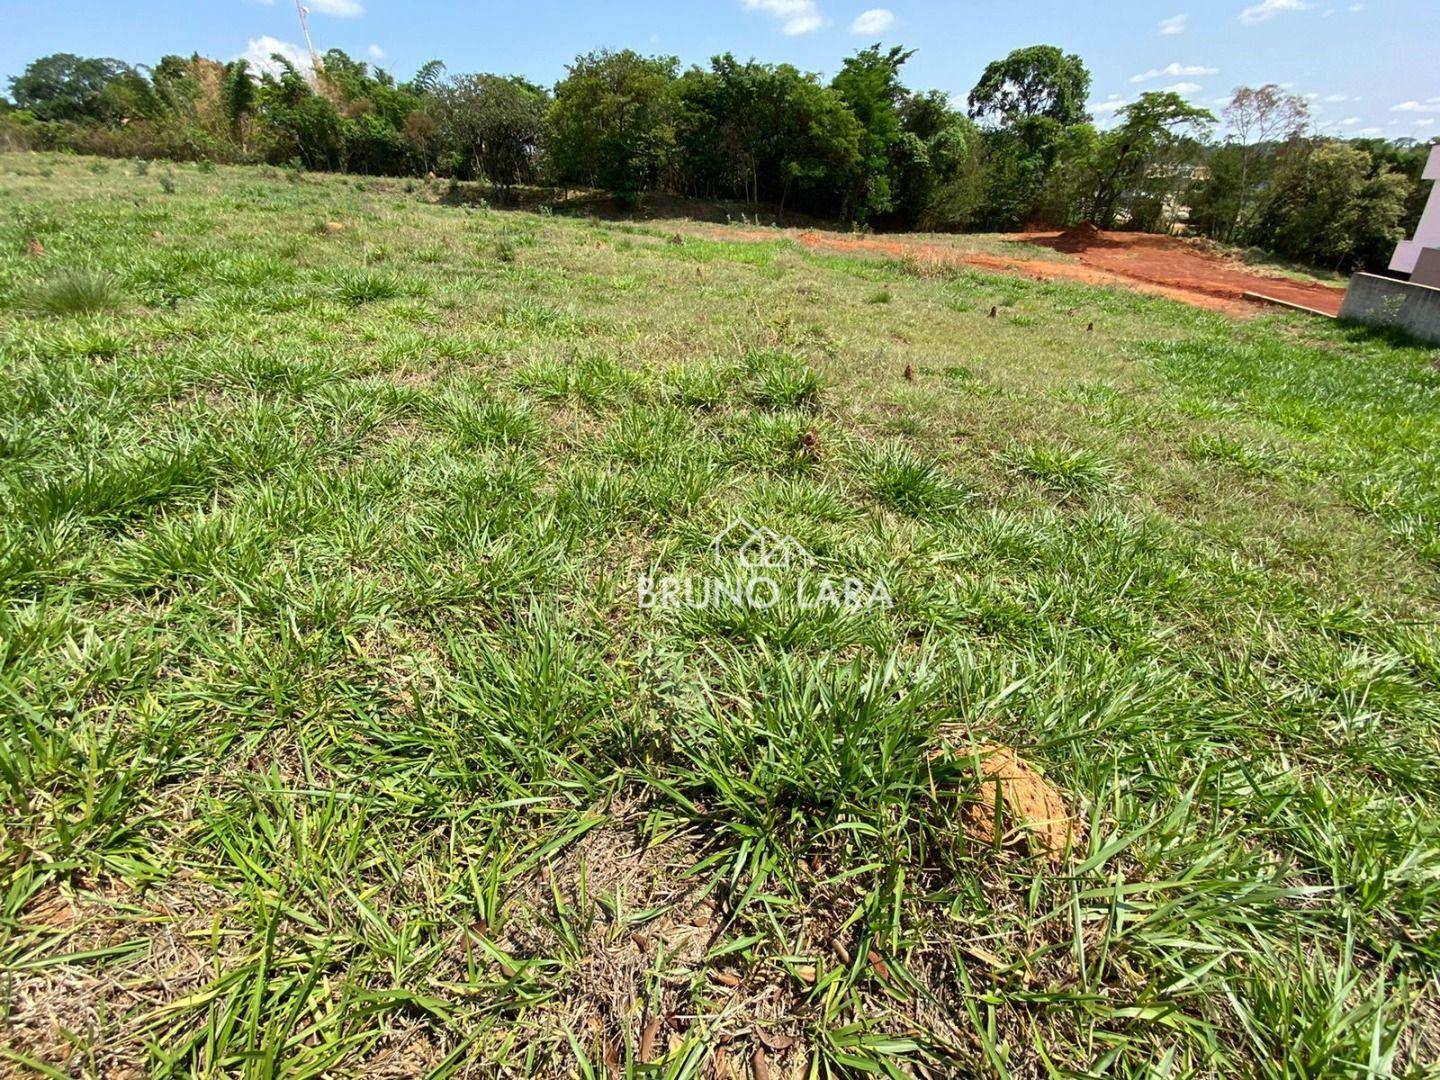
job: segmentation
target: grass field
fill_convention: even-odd
[[[633,225],[446,205],[441,187],[327,176],[6,155],[0,176],[0,1069],[56,1075],[1052,1075],[1352,1076],[1419,1072],[1440,1058],[1440,577],[1440,369],[1433,352],[1298,316],[1239,321],[1138,295],[809,252],[788,240],[733,242],[678,222]],[[827,573],[885,583],[888,606],[641,607],[640,579],[713,573],[712,538],[738,516],[796,540]],[[1073,844],[1056,859],[1002,809],[989,843],[964,824],[987,804],[974,745],[1007,745],[1043,772],[1074,816]]]

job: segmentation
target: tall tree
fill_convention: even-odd
[[[446,66],[443,62],[437,59],[432,59],[421,65],[415,74],[403,87],[416,96],[424,97],[435,93],[439,88],[444,77]]]
[[[599,186],[630,202],[654,187],[666,168],[674,146],[673,90],[679,61],[672,57],[645,57],[631,50],[616,52],[602,50],[578,57],[556,88],[548,116],[551,165],[559,181]]]
[[[83,58],[69,53],[58,53],[40,58],[30,63],[22,74],[11,79],[11,95],[16,105],[43,120],[108,120],[104,94],[112,84],[126,76],[137,76],[133,67],[118,60],[106,58]]]
[[[908,145],[902,152],[903,162],[891,159],[904,133],[899,110],[908,93],[900,80],[900,70],[914,53],[896,46],[884,51],[877,44],[847,58],[832,83],[832,87],[864,129],[862,182],[851,197],[847,215],[863,219],[889,212],[894,206],[895,171],[909,167],[914,157],[914,148]]]
[[[286,57],[277,53],[270,58],[278,73],[266,72],[262,77],[259,95],[259,113],[266,123],[272,144],[272,156],[282,161],[297,160],[312,170],[339,169],[345,158],[340,114],[335,105],[327,98],[317,94],[309,83]]]
[[[1086,108],[1092,76],[1080,58],[1052,46],[1042,45],[1015,50],[1002,60],[990,63],[967,99],[971,118],[991,124],[987,137],[988,221],[992,226],[1011,227],[1028,223],[1036,216],[1062,147],[1088,141],[1071,138],[1070,130],[1088,123]]]
[[[1368,263],[1384,263],[1403,234],[1400,226],[1409,185],[1403,176],[1377,164],[1363,148],[1333,140],[1295,140],[1281,153],[1265,203],[1257,213],[1252,235],[1270,249],[1299,260],[1341,268]]]
[[[1048,118],[1062,125],[1076,124],[1087,120],[1086,106],[1091,86],[1091,75],[1080,57],[1047,44],[1014,50],[1005,58],[989,64],[969,96],[970,116],[975,119],[1012,124],[1035,118]]]
[[[1138,101],[1120,110],[1121,124],[1102,139],[1098,154],[1096,183],[1091,201],[1093,221],[1102,228],[1113,227],[1122,197],[1145,194],[1146,181],[1157,181],[1162,190],[1169,191],[1176,172],[1185,165],[1174,158],[1172,151],[1183,143],[1185,134],[1202,135],[1217,119],[1208,110],[1192,105],[1174,91],[1143,93]]]
[[[677,85],[675,184],[677,189],[704,195],[740,197],[752,202],[779,202],[782,211],[794,203],[816,214],[838,215],[859,168],[863,130],[837,93],[790,65],[767,65],[752,61],[741,63],[728,54],[713,58],[710,70],[692,68]]]
[[[222,106],[234,137],[243,146],[245,142],[245,123],[256,108],[257,100],[256,84],[250,73],[248,61],[239,59],[225,66],[222,87]]]
[[[983,196],[984,170],[982,149],[983,139],[978,127],[950,104],[950,96],[942,91],[906,94],[899,107],[903,135],[890,154],[895,194],[895,224],[909,228],[920,227],[936,231],[955,230],[970,223]]]
[[[427,108],[438,124],[438,134],[447,150],[458,154],[460,170],[471,178],[488,181],[503,190],[534,180],[548,96],[543,89],[520,78],[486,74],[460,75],[436,87]]]
[[[1229,141],[1236,147],[1237,185],[1233,215],[1226,240],[1242,234],[1250,223],[1250,215],[1260,201],[1257,179],[1261,164],[1273,161],[1279,143],[1296,141],[1302,137],[1309,122],[1309,105],[1302,96],[1286,93],[1279,85],[1267,84],[1258,88],[1238,87],[1223,114],[1229,133]]]

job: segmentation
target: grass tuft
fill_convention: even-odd
[[[1084,495],[1098,493],[1110,487],[1115,481],[1118,470],[1112,461],[1094,450],[1072,445],[1045,443],[1036,443],[1012,449],[1006,457],[1011,465],[1024,476],[1037,481],[1050,490],[1063,495]]]
[[[922,455],[906,443],[892,442],[872,450],[862,461],[860,471],[869,493],[882,503],[903,514],[918,517],[945,515],[961,507],[971,495],[966,488],[954,480],[932,459]]]
[[[420,291],[414,283],[404,281],[395,274],[370,270],[362,270],[339,275],[333,285],[334,296],[342,302],[356,307],[371,303],[418,295]]]
[[[34,287],[28,295],[29,307],[40,314],[55,317],[62,317],[110,312],[122,308],[125,296],[114,279],[105,274],[89,270],[74,270]]]
[[[753,350],[744,357],[744,365],[751,378],[750,400],[760,406],[773,409],[793,409],[818,405],[822,383],[819,373],[791,354],[778,350]]]

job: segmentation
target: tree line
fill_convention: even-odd
[[[1170,91],[1148,92],[1117,110],[1113,127],[1099,129],[1087,109],[1092,78],[1081,58],[1048,44],[1021,49],[988,65],[963,105],[942,92],[911,90],[901,77],[912,52],[878,45],[855,52],[829,81],[787,65],[741,61],[728,54],[683,70],[677,58],[603,49],[578,57],[552,89],[512,75],[448,74],[440,61],[429,62],[406,82],[334,49],[310,72],[277,55],[259,72],[246,62],[167,56],[150,68],[59,53],[39,59],[11,81],[10,100],[0,99],[0,145],[152,158],[270,163],[372,175],[435,175],[487,184],[502,198],[522,184],[596,188],[631,206],[653,192],[732,200],[878,229],[952,231],[1074,226],[1169,231],[1181,225],[1196,234],[1334,268],[1381,267],[1423,208],[1425,148],[1410,140],[1339,140],[1314,134],[1306,101],[1275,86],[1238,89],[1221,117]]]

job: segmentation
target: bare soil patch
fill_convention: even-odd
[[[1047,281],[1062,280],[1105,286],[1117,286],[1173,299],[1205,309],[1249,316],[1267,308],[1244,298],[1251,291],[1337,316],[1344,296],[1342,288],[1266,274],[1223,257],[1193,241],[1139,233],[1105,232],[1091,225],[1061,232],[1025,232],[1008,236],[1018,245],[1016,258],[964,250],[959,246],[898,236],[866,236],[808,230],[791,235],[800,243],[815,250],[873,253],[930,264],[968,266]],[[1073,258],[1069,260],[1033,259],[1020,254],[1020,244],[1047,247]],[[774,240],[775,233],[726,229],[722,236],[751,240]]]
[[[1193,241],[1144,233],[1104,232],[1089,224],[1061,233],[1020,233],[1015,239],[1077,256],[1083,266],[1115,275],[1143,285],[1164,287],[1169,294],[1177,291],[1194,295],[1188,302],[1207,308],[1209,299],[1227,302],[1244,301],[1245,293],[1258,293],[1338,316],[1345,289],[1263,273],[1218,254]]]

